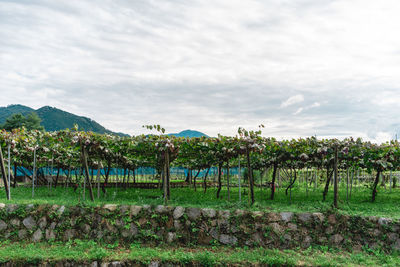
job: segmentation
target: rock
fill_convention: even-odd
[[[276,222],[269,224],[269,225],[275,234],[276,233],[278,235],[282,234],[284,232],[284,228],[280,225],[277,223]]]
[[[151,205],[145,204],[147,205],[143,205],[142,208],[144,210],[148,212],[151,211]]]
[[[115,204],[107,204],[103,206],[103,208],[109,211],[114,211],[116,210],[118,206]]]
[[[281,216],[276,213],[272,212],[271,213],[267,213],[267,218],[268,222],[279,222],[281,218]]]
[[[81,228],[83,232],[83,233],[87,234],[90,233],[91,228],[88,224],[84,224]]]
[[[387,225],[392,222],[392,220],[387,218],[379,218],[378,221],[378,223],[380,226]]]
[[[329,235],[333,233],[334,231],[334,229],[332,225],[330,225],[326,228],[325,233]]]
[[[71,239],[75,237],[76,231],[73,229],[67,229],[64,233],[64,240],[66,241]]]
[[[126,205],[121,205],[120,208],[120,213],[125,215],[126,214],[129,212],[130,208],[130,206]]]
[[[394,250],[396,251],[400,251],[400,239],[397,239],[393,247]]]
[[[307,223],[311,222],[311,220],[312,218],[310,213],[299,213],[297,216],[299,221],[303,223]]]
[[[182,225],[180,221],[178,220],[174,220],[174,227],[177,231],[178,230],[182,229]]]
[[[330,242],[336,245],[340,244],[343,240],[343,238],[340,234],[336,234],[330,237]]]
[[[51,229],[46,229],[45,234],[45,235],[46,240],[54,240],[56,236],[55,235],[54,231]]]
[[[34,242],[38,242],[42,239],[43,235],[42,231],[39,229],[37,229],[34,233],[32,237],[32,241]]]
[[[218,239],[219,234],[217,229],[216,228],[212,228],[209,233],[212,238],[217,239]]]
[[[336,218],[335,214],[331,214],[328,216],[328,220],[329,224],[335,225],[336,223]]]
[[[32,230],[35,226],[36,228],[36,223],[33,217],[31,216],[28,217],[23,220],[24,227],[25,226],[27,229]]]
[[[305,236],[305,237],[302,242],[301,246],[304,248],[306,248],[310,247],[312,240],[313,239],[309,236]]]
[[[8,226],[7,225],[3,220],[0,220],[0,231],[5,231],[3,230],[7,229]]]
[[[243,210],[238,209],[235,211],[235,215],[238,216],[243,216],[247,213]]]
[[[229,219],[230,217],[230,211],[228,210],[222,210],[218,211],[218,213],[219,217],[225,219]]]
[[[19,227],[20,225],[20,220],[16,219],[12,219],[11,221],[10,219],[10,224],[14,227]]]
[[[389,233],[388,236],[388,240],[392,242],[395,242],[399,237],[400,236],[396,233]]]
[[[281,212],[280,214],[281,220],[285,222],[286,223],[290,222],[292,220],[293,216],[293,212]]]
[[[108,266],[111,267],[119,267],[124,266],[120,263],[122,262],[116,261],[111,262]]]
[[[326,219],[325,218],[324,214],[317,212],[312,214],[314,218],[314,221],[317,223],[324,223],[322,222]]]
[[[156,205],[155,212],[161,214],[162,214],[167,212],[167,208],[166,207],[162,205],[158,205],[157,207]]]
[[[9,213],[11,213],[17,210],[18,209],[18,205],[16,204],[7,204],[6,207],[6,211]]]
[[[184,213],[185,209],[183,207],[179,206],[177,207],[176,207],[173,213],[173,218],[176,220],[182,217]]]
[[[4,203],[0,203],[0,209],[1,209],[5,208],[5,204]]]
[[[262,218],[264,215],[265,214],[261,211],[253,211],[251,215],[252,215],[253,218]]]
[[[42,217],[38,222],[39,226],[42,230],[47,226],[47,221],[46,217]]]
[[[57,211],[57,214],[61,216],[64,212],[65,210],[65,206],[61,206]]]
[[[54,230],[57,224],[56,222],[52,222],[50,225],[50,229]]]
[[[26,207],[26,211],[30,211],[30,210],[34,209],[34,204],[28,204]]]
[[[214,218],[216,215],[216,210],[208,208],[203,208],[202,211],[203,216],[209,218]]]
[[[91,267],[98,267],[99,266],[97,261],[95,261],[91,263],[90,266]]]
[[[150,262],[151,263],[147,266],[150,267],[159,267],[160,265],[161,264],[157,261],[154,261]]]
[[[18,232],[18,238],[21,240],[25,239],[28,233],[27,230],[23,229],[19,231]]]
[[[176,237],[176,233],[168,232],[167,237],[167,243],[173,243],[171,242],[175,241]]]
[[[142,209],[142,207],[140,206],[132,205],[134,206],[130,206],[130,214],[133,216],[137,216],[139,214]]]
[[[262,245],[264,244],[263,239],[260,234],[261,233],[254,233],[251,238],[253,242],[254,243],[258,245]]]
[[[293,231],[296,231],[298,228],[296,224],[292,223],[288,223],[288,228]]]
[[[194,220],[198,219],[201,215],[201,210],[198,208],[187,208],[186,211],[187,215],[190,220]]]
[[[219,240],[222,244],[229,245],[235,245],[237,242],[238,241],[236,237],[234,236],[223,234],[221,234],[219,238]]]

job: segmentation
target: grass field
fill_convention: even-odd
[[[322,202],[322,188],[312,189],[308,189],[308,192],[303,188],[296,187],[292,192],[292,201],[285,193],[283,189],[278,189],[274,200],[269,200],[270,189],[264,188],[256,188],[255,193],[256,202],[253,206],[249,206],[248,199],[248,188],[242,188],[242,197],[240,202],[239,197],[238,188],[231,188],[230,199],[228,202],[226,188],[223,188],[220,199],[216,199],[216,188],[211,188],[204,194],[202,188],[198,188],[195,192],[193,188],[171,188],[171,199],[167,204],[175,206],[179,205],[184,206],[205,207],[209,207],[217,209],[245,209],[271,211],[287,211],[300,212],[327,211],[331,208],[333,193],[329,192],[326,202]],[[26,204],[32,203],[43,204],[51,204],[74,205],[83,202],[88,205],[99,205],[107,203],[138,205],[142,205],[146,204],[157,205],[164,203],[161,190],[157,189],[143,189],[129,188],[126,190],[122,189],[108,188],[106,195],[100,194],[100,198],[97,200],[97,189],[94,190],[95,202],[90,202],[87,189],[85,201],[83,198],[83,192],[82,187],[75,192],[72,188],[53,188],[50,190],[46,187],[39,187],[35,189],[35,197],[32,199],[32,189],[29,187],[18,187],[16,188],[11,188],[11,201],[6,200],[4,190],[0,195],[0,202]],[[339,190],[339,212],[352,215],[377,216],[395,218],[400,218],[400,189],[395,189],[391,192],[380,189],[376,202],[370,203],[370,189],[361,187],[353,190],[351,198],[347,203],[345,190]]]
[[[288,266],[303,265],[310,266],[400,266],[400,257],[396,254],[389,255],[378,251],[366,249],[360,252],[350,253],[324,247],[316,247],[303,250],[274,250],[259,248],[255,249],[237,248],[215,247],[208,248],[202,247],[180,248],[158,248],[142,247],[138,244],[132,244],[131,248],[127,248],[119,247],[118,244],[108,245],[104,245],[89,241],[75,240],[65,243],[12,243],[6,242],[0,243],[0,264],[9,261],[36,264],[43,261],[52,262],[64,260],[72,260],[76,262],[88,262],[96,260],[107,261],[133,261],[136,263],[148,264],[152,261],[175,263],[185,265],[191,262],[199,263],[203,266],[225,266],[229,264],[238,264],[242,265],[255,264],[265,264],[277,266],[283,265]]]

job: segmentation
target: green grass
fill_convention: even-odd
[[[159,248],[143,247],[138,244],[132,244],[130,249],[119,247],[117,244],[114,246],[98,244],[93,241],[88,241],[76,240],[65,243],[55,243],[51,244],[47,243],[12,243],[6,242],[0,243],[0,263],[11,261],[25,263],[38,263],[43,261],[52,262],[64,260],[72,260],[76,262],[87,262],[96,260],[107,261],[117,260],[122,261],[132,261],[139,263],[147,264],[155,260],[163,262],[178,263],[185,265],[191,262],[199,263],[203,266],[209,266],[234,264],[238,264],[242,265],[260,263],[272,265],[277,265],[338,266],[400,266],[400,257],[396,254],[387,255],[379,251],[367,250],[360,252],[350,253],[324,247],[320,247],[310,248],[306,250],[281,250],[259,248],[255,249],[214,247],[212,248],[198,247],[186,248]]]
[[[228,202],[226,188],[224,187],[221,193],[222,199],[216,199],[216,188],[209,188],[205,195],[202,188],[198,188],[196,192],[191,188],[171,188],[171,199],[167,204],[175,206],[179,205],[184,206],[205,207],[209,207],[217,209],[242,209],[274,211],[313,212],[330,210],[334,193],[329,192],[326,202],[322,202],[322,188],[313,189],[309,189],[308,194],[304,188],[295,188],[292,192],[292,201],[286,196],[283,188],[277,189],[275,201],[269,200],[270,189],[264,188],[255,188],[255,204],[250,207],[248,200],[248,188],[242,188],[242,201],[239,203],[238,188],[231,188],[230,194],[231,198]],[[28,203],[45,204],[74,205],[84,202],[88,205],[101,205],[107,203],[138,205],[142,205],[146,204],[155,205],[163,204],[162,191],[158,189],[140,189],[130,188],[126,190],[122,189],[108,188],[105,197],[102,193],[99,200],[97,198],[97,192],[94,188],[94,194],[96,199],[93,203],[89,199],[88,190],[86,190],[86,199],[83,200],[82,188],[74,192],[72,188],[53,188],[49,191],[48,187],[40,187],[35,189],[35,197],[32,199],[30,187],[19,187],[17,188],[11,188],[11,201],[6,201],[4,189],[0,192],[0,202],[5,203],[30,204]],[[346,203],[346,194],[344,189],[340,188],[339,195],[339,212],[352,215],[375,216],[394,218],[400,218],[400,189],[395,189],[390,192],[380,188],[375,204],[370,202],[370,189],[362,187],[353,190],[350,201]]]

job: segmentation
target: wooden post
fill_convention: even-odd
[[[3,179],[3,181],[6,193],[7,199],[8,200],[10,200],[9,187],[8,181],[7,179],[5,167],[4,163],[4,159],[3,157],[1,145],[0,146],[0,166]]]
[[[32,181],[32,199],[34,196],[34,192],[36,173],[36,146],[34,149],[34,159],[33,166]]]
[[[11,154],[10,150],[11,146],[12,145],[8,144],[8,186],[9,184],[8,189],[8,193],[10,200],[11,198],[11,194],[10,190],[11,184]]]
[[[89,189],[89,190],[91,201],[94,201],[94,197],[92,189],[92,186],[90,181],[90,177],[88,165],[87,158],[87,152],[82,143],[81,145],[81,149],[82,157],[84,168],[86,179],[85,181],[87,182]]]
[[[246,149],[247,159],[248,175],[249,181],[250,193],[251,205],[255,204],[254,203],[254,188],[253,173],[250,162],[250,153],[248,148]]]
[[[230,179],[229,174],[230,169],[229,166],[229,158],[227,161],[227,197],[229,202],[230,200],[230,190],[229,177]]]
[[[239,155],[238,162],[238,178],[239,194],[239,202],[241,202],[241,172],[240,161],[240,157]]]
[[[338,148],[339,147],[335,146],[335,150],[334,167],[334,202],[333,204],[335,208],[338,208],[337,199],[338,201]]]

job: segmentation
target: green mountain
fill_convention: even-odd
[[[55,131],[74,127],[74,124],[78,124],[80,130],[90,131],[98,133],[116,134],[122,136],[127,136],[126,134],[113,132],[107,129],[95,121],[89,118],[73,114],[53,107],[45,106],[36,110],[22,105],[10,105],[6,107],[0,107],[0,124],[3,124],[7,118],[13,114],[20,113],[24,116],[34,111],[42,120],[41,125],[43,125],[46,131]]]
[[[185,130],[178,133],[171,133],[167,135],[172,135],[178,137],[203,137],[201,136],[209,137],[209,136],[201,132],[193,130]]]

